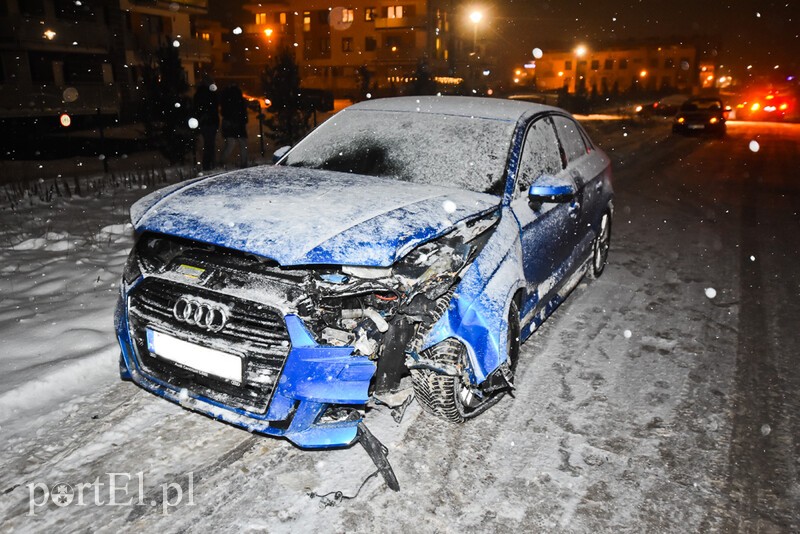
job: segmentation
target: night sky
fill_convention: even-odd
[[[496,31],[507,34],[508,44],[521,54],[526,54],[541,41],[546,46],[557,41],[567,44],[582,42],[588,45],[614,39],[653,37],[662,38],[700,36],[706,37],[705,42],[718,44],[717,55],[718,61],[735,76],[770,74],[777,64],[785,74],[800,74],[800,0],[786,0],[775,2],[748,0],[554,0],[545,1],[511,0],[504,2],[491,2],[493,12],[498,21]],[[750,72],[745,68],[752,65]]]

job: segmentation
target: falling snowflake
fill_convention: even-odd
[[[715,298],[717,293],[715,289],[710,287],[705,289],[705,294],[707,298],[711,299]]]

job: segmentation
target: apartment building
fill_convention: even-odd
[[[516,70],[514,78],[517,85],[535,85],[538,90],[546,91],[566,89],[569,93],[584,93],[595,92],[599,94],[620,93],[635,89],[652,92],[667,90],[684,91],[713,85],[716,68],[713,59],[701,57],[697,46],[693,44],[648,43],[643,43],[604,47],[595,49],[585,45],[578,45],[569,50],[544,50],[541,57]]]
[[[196,71],[211,61],[211,43],[194,35],[193,18],[207,14],[208,0],[0,0],[0,122],[15,128],[58,127],[63,117],[73,126],[135,114],[136,103],[143,97],[141,74],[143,67],[153,64],[159,46],[166,44],[177,47],[189,84],[194,84]]]
[[[455,59],[456,35],[454,27],[455,2],[444,0],[353,0],[342,7],[315,0],[297,0],[249,3],[243,7],[252,14],[252,23],[243,28],[244,55],[250,68],[258,71],[280,50],[286,48],[294,51],[304,87],[329,90],[337,96],[355,96],[364,89],[381,93],[399,92],[414,82],[423,61],[429,73],[440,85],[455,84],[460,81],[455,74]]]

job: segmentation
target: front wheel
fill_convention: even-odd
[[[602,274],[607,263],[610,245],[611,235],[611,219],[610,212],[606,211],[602,217],[598,234],[593,243],[593,247],[591,264],[587,273],[589,278],[596,279]]]
[[[467,354],[466,349],[460,341],[450,338],[424,351],[422,355],[442,370],[459,371],[446,374],[432,369],[422,368],[412,369],[411,373],[416,398],[426,412],[454,423],[461,423],[482,413],[499,402],[504,395],[504,391],[497,391],[490,393],[484,393],[471,384],[466,373]],[[512,301],[509,312],[507,335],[507,361],[501,365],[507,365],[511,374],[515,370],[518,358],[519,346],[519,313],[516,303]],[[412,348],[416,349],[424,336],[418,335],[412,343]],[[437,312],[447,310],[437,305]]]

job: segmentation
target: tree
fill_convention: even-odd
[[[431,74],[429,65],[426,60],[422,59],[417,63],[412,90],[414,95],[431,95],[436,94],[437,90],[436,82]]]
[[[266,65],[262,74],[262,83],[264,94],[272,103],[269,116],[264,122],[269,131],[267,135],[279,146],[296,144],[309,130],[309,119],[312,111],[302,109],[299,69],[295,61],[293,51],[285,47],[276,55],[274,63]]]
[[[358,85],[361,93],[357,96],[359,100],[365,98],[368,93],[370,93],[370,86],[373,74],[368,68],[366,64],[365,64],[357,68]]]
[[[189,88],[185,71],[181,63],[177,47],[173,47],[168,37],[166,43],[161,45],[143,70],[143,80],[145,88],[145,100],[143,104],[143,119],[147,138],[153,144],[168,158],[171,163],[184,162],[186,154],[192,147],[193,137],[188,127],[190,108],[187,92]]]

